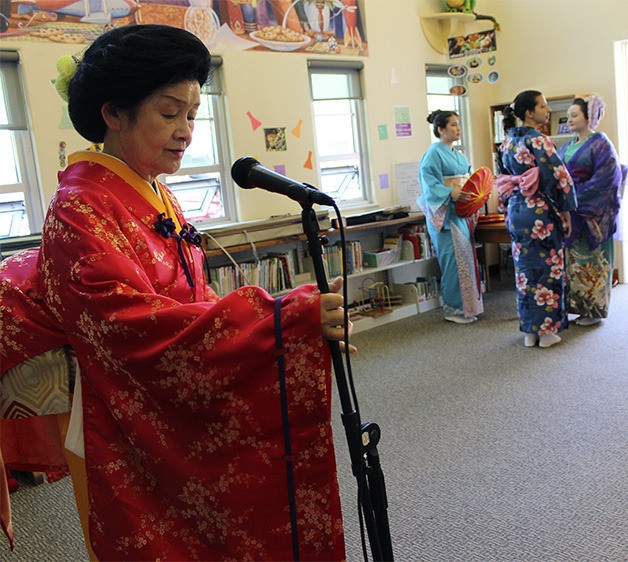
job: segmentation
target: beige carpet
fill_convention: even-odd
[[[548,349],[524,349],[517,325],[512,281],[506,280],[485,296],[486,312],[475,325],[461,326],[444,322],[438,310],[356,335],[359,353],[352,361],[363,421],[378,422],[384,431],[379,450],[386,480],[394,550],[398,561],[521,561],[540,562],[628,561],[628,284],[614,289],[610,318],[594,328],[572,327],[563,333],[563,343]],[[86,559],[68,480],[35,487],[25,485],[13,496],[17,546],[12,557],[0,540],[0,560],[12,562],[72,562]],[[346,443],[337,406],[334,417],[349,561],[362,560],[355,506],[355,480],[350,472]]]

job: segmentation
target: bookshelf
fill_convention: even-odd
[[[426,299],[421,296],[418,290],[407,286],[416,282],[417,277],[439,277],[440,273],[436,259],[433,255],[419,259],[414,259],[414,250],[406,245],[402,250],[399,261],[376,267],[363,267],[348,275],[348,297],[349,307],[354,323],[354,333],[414,315],[439,306],[438,298]],[[293,270],[292,279],[293,286],[315,282],[312,264],[307,252],[305,235],[291,235],[286,237],[277,237],[255,243],[259,260],[263,259],[269,252],[273,254],[290,253]],[[383,241],[401,227],[408,225],[424,225],[425,219],[421,213],[410,213],[408,217],[381,221],[345,227],[345,236],[347,244],[351,241],[358,241],[363,252],[375,251],[382,248]],[[360,303],[365,301],[367,287],[387,285],[397,297],[395,304],[386,313],[371,315],[360,314]],[[248,262],[253,259],[253,251],[249,243],[225,247],[237,263]],[[206,252],[212,268],[230,264],[230,259],[220,250],[207,248]],[[340,240],[340,230],[331,228],[320,231],[329,239],[328,249]],[[288,289],[271,293],[278,296],[292,289]]]
[[[568,134],[558,134],[560,119],[566,117],[567,111],[571,104],[575,96],[573,95],[563,95],[565,96],[548,97],[547,100],[552,110],[550,122],[545,130],[540,131],[550,136],[557,148],[569,140],[574,135]],[[505,138],[502,125],[503,111],[505,107],[510,104],[504,103],[489,106],[490,129],[492,137],[492,141],[493,173],[498,174],[496,159],[499,147]]]

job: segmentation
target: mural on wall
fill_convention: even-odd
[[[228,49],[285,52],[305,52],[323,55],[368,56],[366,32],[364,24],[364,0],[0,0],[0,39],[5,38],[78,44],[91,42],[104,31],[112,27],[134,23],[161,23],[184,28],[198,36],[211,49]]]

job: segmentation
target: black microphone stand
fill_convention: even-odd
[[[368,534],[373,560],[377,562],[393,561],[392,545],[387,510],[387,502],[384,478],[379,459],[377,448],[381,433],[378,425],[371,422],[361,424],[358,413],[352,402],[339,343],[335,341],[329,341],[330,350],[342,409],[341,415],[346,434],[351,461],[352,471],[357,480],[360,507],[362,511]],[[320,236],[317,216],[310,202],[300,202],[303,209],[302,214],[303,229],[306,236],[309,252],[312,258],[318,288],[322,294],[330,292],[323,263],[322,241]]]

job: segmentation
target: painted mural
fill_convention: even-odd
[[[0,0],[0,41],[5,38],[75,44],[89,43],[105,30],[130,23],[160,23],[181,27],[195,34],[212,50],[228,49],[285,52],[305,52],[323,55],[368,56],[367,38],[364,23],[364,0]]]

